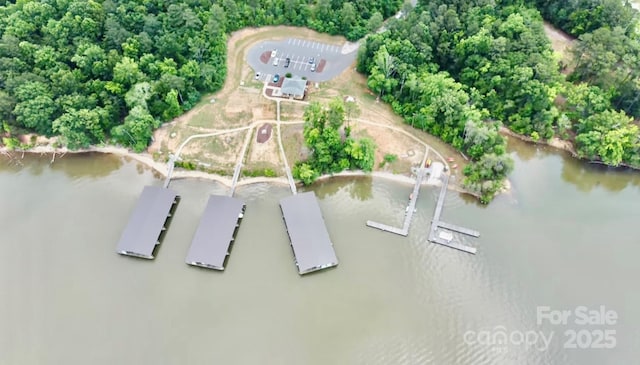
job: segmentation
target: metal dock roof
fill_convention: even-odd
[[[153,251],[159,240],[160,235],[164,229],[166,220],[170,216],[172,208],[176,202],[177,193],[172,190],[156,186],[145,186],[131,215],[129,221],[122,234],[117,247],[117,253],[150,259],[154,259]]]
[[[305,192],[284,198],[280,200],[280,205],[285,223],[294,253],[299,273],[304,274],[331,267],[336,266],[338,262],[331,240],[325,226],[321,211],[314,192]]]
[[[211,195],[192,241],[186,260],[187,264],[218,270],[224,270],[224,263],[227,256],[229,247],[234,238],[235,231],[244,212],[245,206],[244,202],[238,199],[232,197],[216,195]]]

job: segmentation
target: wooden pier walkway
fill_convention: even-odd
[[[233,197],[237,184],[240,174],[242,166],[242,162],[238,162],[240,163],[237,163],[235,168],[234,173],[231,184],[231,186],[229,194],[230,197]]]
[[[439,227],[453,231],[454,231],[477,238],[481,235],[478,231],[463,227],[448,223],[446,223],[441,221],[437,223]]]
[[[429,170],[423,168],[419,168],[417,172],[416,182],[414,186],[406,212],[405,217],[402,228],[399,228],[376,222],[372,221],[367,221],[367,226],[403,236],[407,236],[415,209],[422,182],[426,174]]]
[[[173,171],[175,166],[175,162],[176,156],[172,155],[171,154],[168,163],[167,161],[168,167],[168,169],[166,178],[163,187],[167,189],[170,183]]]
[[[450,231],[456,232],[474,237],[479,237],[480,233],[478,231],[452,224],[440,221],[449,180],[449,175],[443,173],[441,189],[438,198],[428,237],[430,242],[442,245],[462,251],[473,254],[477,252],[476,248],[464,245],[452,238]],[[367,226],[388,232],[404,236],[408,235],[409,230],[423,179],[430,171],[429,169],[419,168],[416,173],[416,181],[409,203],[402,228],[395,227],[376,222],[370,220],[366,222]],[[449,234],[448,240],[444,234],[441,238],[439,229],[448,230]]]

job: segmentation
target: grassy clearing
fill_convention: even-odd
[[[282,142],[287,160],[290,166],[292,166],[298,161],[304,160],[307,156],[302,133],[303,129],[303,125],[281,125]]]
[[[302,120],[304,112],[306,105],[298,103],[282,102],[280,112],[281,112],[280,117],[281,121],[298,121]]]

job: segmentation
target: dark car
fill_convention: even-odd
[[[312,56],[309,60],[309,64],[314,64],[315,62],[314,56],[313,58]]]
[[[280,78],[279,74],[275,74],[275,76],[273,78],[273,83],[277,83],[278,82]]]
[[[289,67],[290,63],[290,58],[287,57],[285,61],[285,65],[284,66],[285,68]]]

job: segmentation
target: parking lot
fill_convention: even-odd
[[[337,76],[353,63],[356,59],[357,51],[342,54],[342,46],[323,43],[315,41],[295,38],[289,38],[279,41],[267,41],[257,44],[248,51],[246,61],[255,71],[265,75],[282,74],[291,73],[296,76],[305,77],[309,80],[317,82],[327,81]],[[290,61],[288,67],[285,67],[287,57]]]

